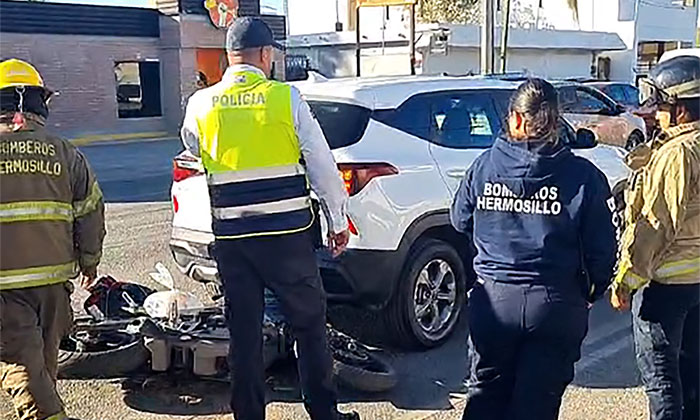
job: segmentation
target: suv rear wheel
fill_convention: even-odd
[[[454,330],[463,308],[466,294],[466,279],[463,264],[457,251],[448,243],[437,239],[423,239],[415,244],[407,259],[395,293],[386,312],[386,327],[401,347],[434,347],[445,341]]]

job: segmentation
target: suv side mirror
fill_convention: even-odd
[[[596,146],[597,142],[596,134],[591,130],[583,128],[577,130],[576,135],[576,148],[591,148]]]

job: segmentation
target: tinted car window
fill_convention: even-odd
[[[455,92],[445,93],[435,98],[432,106],[431,119],[431,125],[433,132],[431,141],[442,146],[453,148],[482,148],[489,147],[500,130],[500,122],[489,92],[473,91],[475,92]]]
[[[426,95],[417,95],[407,100],[396,109],[387,109],[374,111],[372,118],[387,125],[423,139],[428,140],[430,135],[430,107],[432,94]]]
[[[601,94],[596,94],[594,90],[575,86],[558,88],[559,104],[560,112],[567,113],[590,114],[597,114],[614,106],[608,98],[607,102]]]
[[[635,87],[631,85],[622,85],[622,89],[625,91],[628,103],[630,105],[634,107],[640,107],[639,100],[639,90]]]
[[[621,85],[607,85],[602,91],[609,96],[617,102],[621,104],[627,104],[628,100],[623,89]]]
[[[566,87],[558,89],[558,94],[559,106],[560,112],[575,113],[579,111],[578,100],[575,87]]]
[[[515,91],[510,89],[506,90],[496,90],[489,92],[496,108],[496,111],[499,115],[500,121],[505,121],[510,104],[510,100],[512,96]]]
[[[331,149],[335,149],[349,146],[358,142],[364,133],[370,119],[371,111],[361,106],[335,102],[317,101],[309,101],[310,108],[318,120],[325,137]]]
[[[576,91],[577,101],[577,105],[581,113],[598,113],[603,110],[607,108],[606,104],[601,100],[597,98],[589,92],[580,89]]]

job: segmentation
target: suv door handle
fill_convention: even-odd
[[[466,169],[451,169],[446,171],[447,176],[451,177],[452,178],[459,178],[459,179],[463,178],[466,174]]]

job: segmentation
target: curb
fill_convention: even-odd
[[[171,134],[170,136],[168,132],[162,131],[156,132],[125,133],[117,134],[111,134],[93,135],[70,139],[71,143],[76,146],[83,146],[98,143],[140,140],[160,140],[177,138]]]

